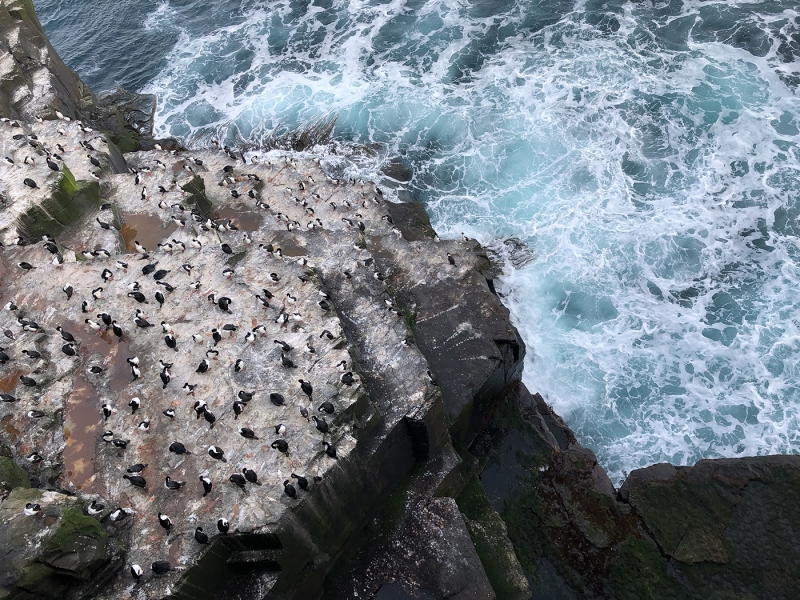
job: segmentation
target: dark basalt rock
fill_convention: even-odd
[[[536,597],[679,598],[796,598],[800,521],[791,507],[800,499],[800,456],[779,456],[699,461],[693,468],[660,464],[632,472],[617,494],[592,452],[580,446],[572,433],[538,395],[531,396],[521,384],[512,391],[471,449],[483,464],[480,484],[506,525],[517,555],[526,571]]]

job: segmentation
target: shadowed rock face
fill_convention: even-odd
[[[480,485],[505,523],[513,546],[528,574],[535,598],[792,598],[796,597],[796,560],[800,553],[797,542],[800,523],[792,510],[800,493],[800,456],[781,456],[699,461],[693,468],[659,464],[632,472],[617,494],[590,451],[579,446],[572,433],[538,395],[531,396],[522,385],[513,390],[471,449],[482,463]],[[458,501],[470,520],[477,493],[469,485]]]
[[[35,13],[32,0],[3,0],[0,4],[0,74],[0,115],[32,122],[36,116],[46,118],[54,116],[56,110],[72,118],[81,118],[87,108],[96,102],[93,93],[79,78],[77,74],[66,66],[51,46]]]

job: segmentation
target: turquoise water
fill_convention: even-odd
[[[687,465],[701,458],[798,451],[800,331],[798,216],[800,212],[800,20],[794,3],[684,2],[347,1],[254,2],[36,0],[42,21],[58,52],[96,89],[123,87],[158,94],[157,132],[204,146],[212,135],[255,143],[310,120],[337,115],[334,143],[320,151],[353,174],[375,175],[384,156],[398,155],[415,172],[410,189],[427,207],[442,236],[473,235],[508,258],[502,290],[529,349],[524,376],[529,387],[542,393],[618,481],[630,469],[662,460]],[[531,250],[530,260],[507,254],[502,238],[522,239]],[[355,152],[353,144],[378,144],[378,158]],[[77,31],[98,32],[91,39]]]

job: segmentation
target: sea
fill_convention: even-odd
[[[59,55],[97,92],[122,88],[157,96],[156,135],[180,137],[188,146],[206,147],[214,136],[238,146],[258,147],[307,124],[336,119],[331,139],[313,152],[333,156],[350,176],[377,178],[384,163],[397,157],[414,175],[405,187],[426,207],[441,237],[476,237],[504,264],[498,287],[527,346],[524,378],[566,421],[618,484],[632,469],[658,462],[690,465],[701,459],[800,451],[800,23],[799,4],[787,1],[381,0],[33,0],[42,23]]]

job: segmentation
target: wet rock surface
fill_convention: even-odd
[[[632,472],[617,493],[589,450],[579,446],[572,433],[538,395],[531,395],[521,384],[511,390],[490,423],[470,450],[480,459],[480,483],[488,500],[502,517],[515,550],[528,577],[534,598],[797,598],[797,536],[800,524],[790,508],[800,493],[800,456],[779,456],[701,461],[692,467],[654,466]]]

